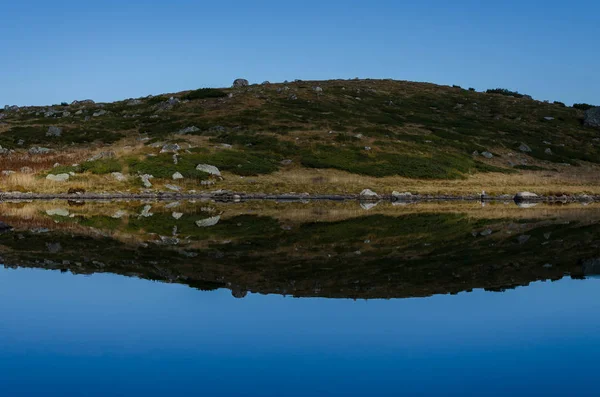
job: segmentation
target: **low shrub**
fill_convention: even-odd
[[[192,100],[212,98],[221,98],[227,96],[227,94],[221,90],[210,88],[202,88],[190,92],[183,96],[183,99]]]
[[[526,96],[516,91],[511,91],[507,89],[499,88],[495,88],[497,89],[490,89],[486,90],[486,93],[494,94],[498,94],[506,96],[512,96],[516,98],[522,98]]]
[[[585,103],[577,103],[572,105],[573,108],[585,111],[595,107],[595,106]]]

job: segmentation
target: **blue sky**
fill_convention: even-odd
[[[267,0],[173,1],[47,1],[22,0],[2,3],[0,30],[0,104],[48,104],[87,98],[105,101],[211,86],[229,86],[236,77],[248,78],[251,82],[338,78],[389,78],[459,85],[479,89],[502,87],[520,91],[541,99],[600,104],[600,53],[598,49],[600,2],[591,0],[571,1],[466,1],[308,0],[297,2]]]

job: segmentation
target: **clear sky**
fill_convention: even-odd
[[[461,0],[457,1],[435,0],[405,1],[399,0],[307,0],[294,2],[278,0],[161,1],[121,0],[86,1],[78,0],[20,0],[2,2],[0,24],[0,104],[49,104],[88,98],[105,101],[211,86],[229,86],[235,78],[242,77],[254,82],[301,79],[360,78],[389,78],[459,85],[480,90],[499,87],[515,90],[543,99],[600,104],[600,21],[600,2],[596,0],[557,1],[553,0]]]

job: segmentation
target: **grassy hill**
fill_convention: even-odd
[[[561,103],[540,102],[518,93],[500,90],[482,93],[456,87],[388,80],[329,80],[253,85],[237,88],[197,90],[100,104],[84,101],[41,107],[8,108],[0,112],[0,143],[5,153],[0,156],[0,170],[8,171],[0,182],[0,188],[7,190],[62,191],[74,186],[95,190],[139,191],[144,188],[137,174],[154,175],[151,189],[164,189],[164,184],[173,184],[172,175],[178,171],[184,178],[176,181],[182,191],[223,188],[245,191],[353,192],[364,187],[383,189],[418,189],[424,192],[459,192],[484,188],[497,192],[530,187],[540,191],[597,192],[600,157],[600,130],[583,127],[584,106],[568,107]],[[196,169],[197,164],[212,164],[222,171],[224,180],[210,180],[209,175]],[[69,182],[46,181],[46,173],[72,173]],[[120,171],[125,177],[118,182],[111,174]]]

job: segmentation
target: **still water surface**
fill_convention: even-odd
[[[598,250],[597,212],[593,209],[531,208],[525,213],[499,208],[384,209],[374,215],[343,207],[296,209],[300,214],[280,208],[220,208],[216,224],[214,210],[185,207],[173,217],[173,205],[129,206],[124,217],[115,218],[115,204],[69,207],[68,215],[52,206],[4,205],[2,221],[15,229],[0,236],[0,250],[7,266],[0,271],[0,393],[4,396],[149,396],[182,395],[239,396],[488,395],[599,395],[596,376],[600,344],[600,280],[593,277]]]

